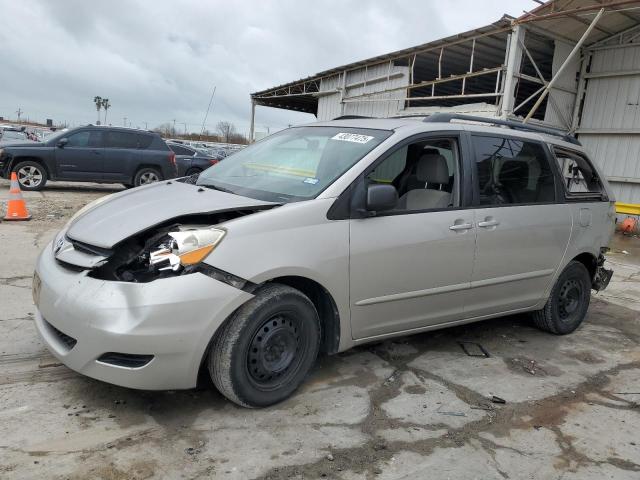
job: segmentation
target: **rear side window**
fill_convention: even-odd
[[[570,196],[581,196],[585,194],[593,194],[600,195],[603,191],[602,185],[594,168],[588,159],[584,156],[575,152],[559,148],[554,148],[554,153],[561,172],[566,193]]]
[[[184,147],[177,145],[173,144],[169,144],[170,149],[177,155],[183,155],[192,156],[194,152]]]
[[[143,149],[148,149],[151,144],[153,140],[153,136],[152,135],[142,134],[138,134],[138,148]]]
[[[111,131],[107,133],[107,138],[106,147],[110,148],[133,149],[138,148],[138,134],[130,132]]]
[[[479,194],[479,205],[497,205],[551,203],[555,202],[555,186],[554,175],[544,148],[539,143],[507,138],[483,136],[474,136],[473,140],[476,154],[477,173],[476,184]]]

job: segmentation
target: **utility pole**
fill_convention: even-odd
[[[173,119],[173,130],[172,134],[175,135],[176,133],[175,125],[176,123],[176,119]]]
[[[184,124],[184,134],[186,137],[187,133],[187,126],[186,122],[182,124]]]
[[[127,125],[127,117],[123,117],[123,124],[125,128]]]
[[[18,120],[18,124],[19,122],[20,124],[21,118],[22,113],[24,113],[19,107],[18,110],[16,112]]]
[[[214,86],[213,89],[212,93],[203,121],[200,136],[199,138],[201,139],[205,129],[205,125],[209,112],[212,103],[216,90],[216,86]]]
[[[145,126],[145,130],[148,130],[148,126],[146,121],[144,122]]]

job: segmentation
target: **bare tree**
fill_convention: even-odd
[[[223,142],[228,143],[231,136],[235,134],[236,130],[234,124],[226,121],[221,121],[217,123],[216,128],[217,131],[220,135]]]

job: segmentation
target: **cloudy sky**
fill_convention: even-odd
[[[124,116],[134,126],[152,128],[175,119],[177,128],[198,132],[214,85],[216,93],[207,124],[212,131],[219,120],[232,121],[243,134],[248,131],[250,105],[249,94],[350,62],[423,43],[493,22],[506,13],[516,16],[538,5],[533,0],[420,0],[297,0],[202,1],[128,0],[91,1],[81,0],[0,0],[0,91],[0,117],[13,118],[18,107],[24,112],[23,116],[42,121],[47,117],[74,125],[96,121],[93,97],[99,95],[111,99],[108,123],[122,125]],[[290,124],[312,121],[314,116],[258,106],[256,130],[275,130]]]

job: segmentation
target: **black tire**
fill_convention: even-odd
[[[256,292],[255,296],[236,311],[223,325],[211,345],[208,360],[208,366],[211,377],[218,390],[232,402],[245,407],[265,407],[279,402],[290,396],[304,380],[314,364],[318,354],[321,335],[318,313],[310,299],[296,289],[281,284],[273,283],[265,286]]]
[[[572,332],[580,326],[586,315],[590,301],[591,279],[588,271],[582,263],[575,261],[571,261],[559,276],[543,309],[532,313],[532,317],[536,326],[545,331],[558,335],[564,335]]]
[[[157,182],[163,180],[162,173],[158,170],[154,168],[148,167],[143,167],[137,171],[134,177],[133,185],[136,187],[148,184]]]
[[[15,165],[12,171],[16,172],[21,190],[30,191],[38,191],[44,188],[48,179],[48,174],[46,168],[41,163],[34,161],[22,161]]]
[[[121,184],[127,189],[134,188],[134,185],[132,184],[126,183]]]
[[[185,176],[187,176],[187,177],[192,175],[201,173],[202,171],[202,169],[198,168],[191,168],[186,172]]]

